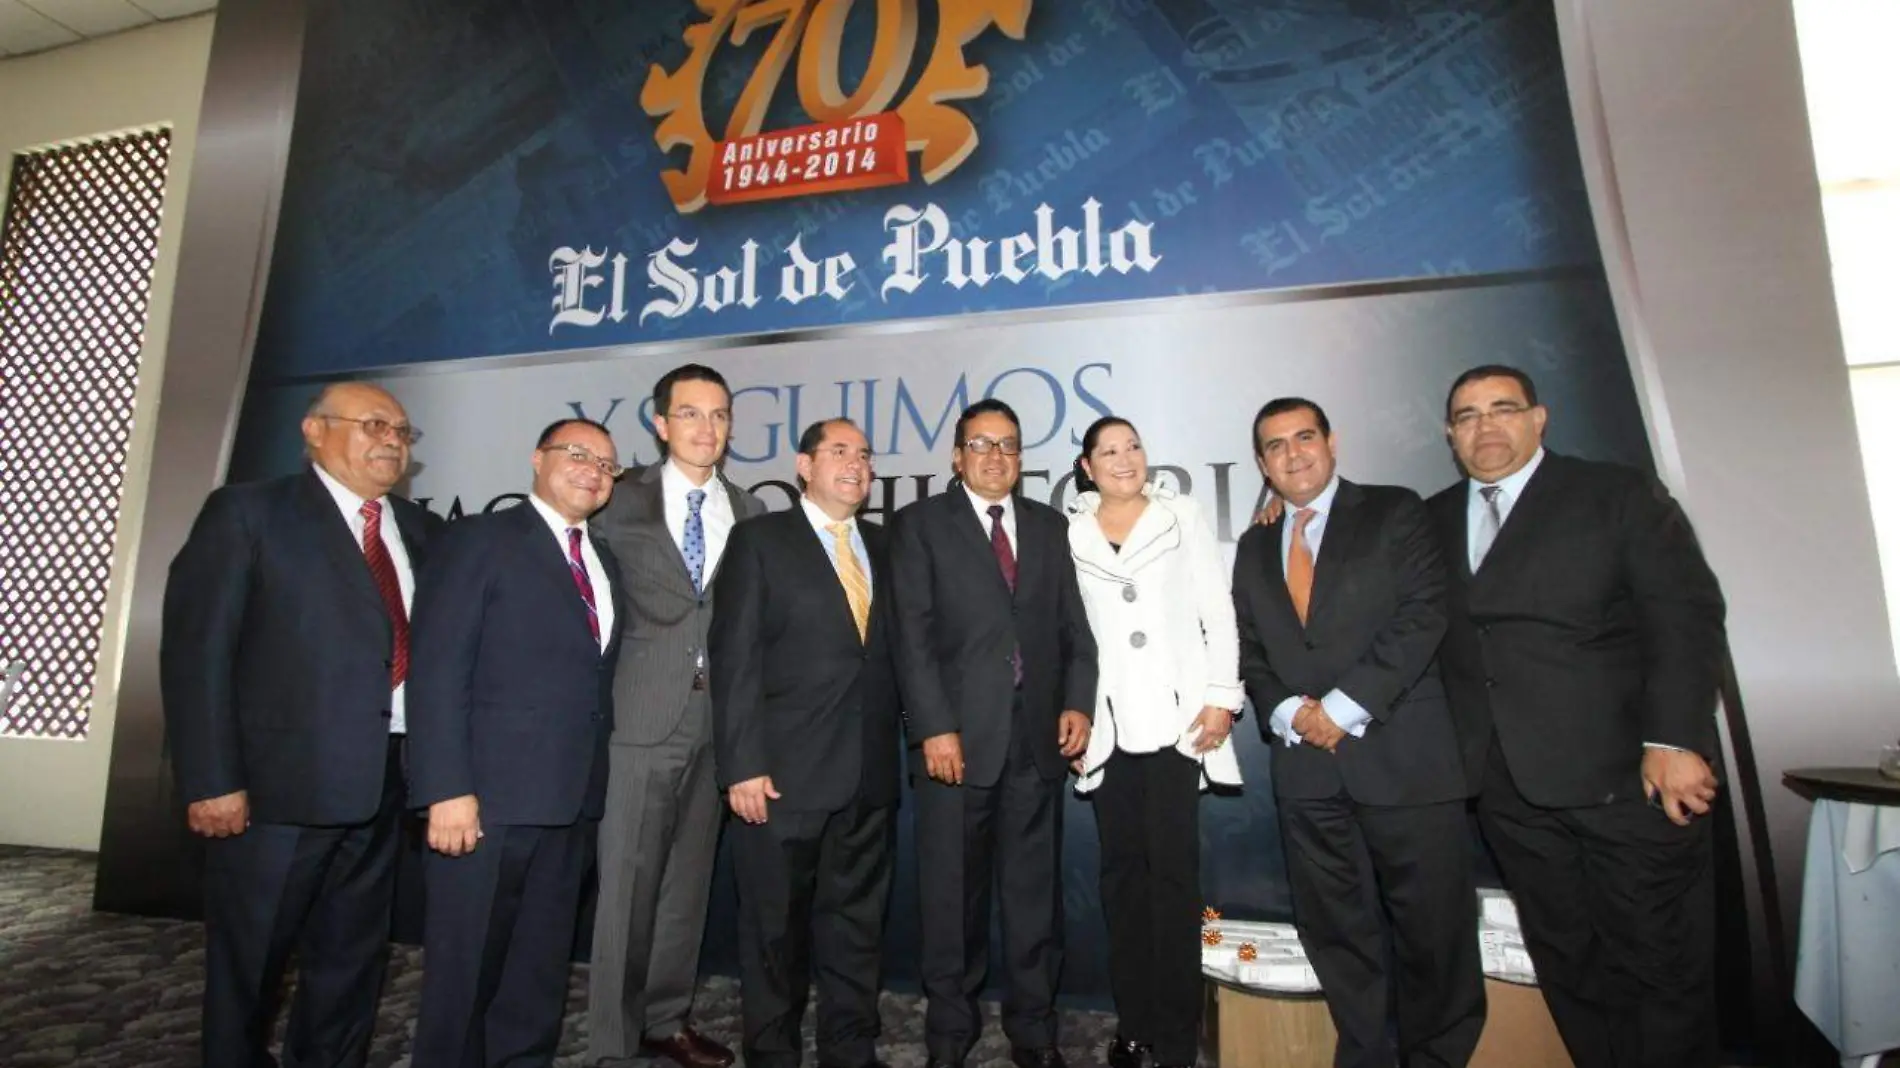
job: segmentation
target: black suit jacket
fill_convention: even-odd
[[[1360,803],[1378,805],[1426,804],[1468,797],[1455,729],[1435,660],[1445,626],[1445,567],[1424,505],[1414,492],[1400,487],[1363,486],[1341,479],[1315,562],[1314,586],[1306,626],[1301,625],[1287,591],[1280,551],[1283,525],[1292,518],[1247,531],[1236,549],[1234,593],[1241,643],[1240,670],[1271,752],[1273,786],[1277,796],[1310,799],[1336,796],[1343,789]],[[1345,738],[1332,754],[1307,743],[1289,747],[1269,734],[1270,715],[1282,701],[1297,694],[1320,698],[1337,687],[1373,717],[1362,738]]]
[[[795,811],[835,812],[860,799],[874,806],[896,802],[900,702],[893,662],[888,545],[883,528],[859,519],[873,591],[867,640],[861,640],[843,588],[825,548],[801,505],[791,509],[738,523],[722,559],[709,645],[718,781],[722,787],[769,774],[782,798],[772,805]]]
[[[586,611],[561,544],[530,502],[500,512],[460,519],[443,536],[415,598],[408,700],[410,801],[417,808],[468,794],[476,795],[483,824],[561,826],[602,815],[619,630],[617,624],[604,652],[588,628]],[[591,538],[603,564],[617,621],[627,612],[617,563],[602,538]]]
[[[359,545],[330,493],[312,468],[300,474],[223,487],[211,493],[169,571],[164,598],[161,644],[161,688],[171,759],[180,792],[189,803],[245,789],[254,822],[320,826],[356,824],[372,819],[380,804],[390,727],[392,627]],[[391,496],[386,521],[392,517],[418,581],[440,520],[409,501]]]
[[[1474,790],[1481,777],[1493,729],[1521,794],[1538,806],[1581,807],[1641,797],[1640,761],[1646,741],[1692,750],[1715,762],[1717,742],[1713,715],[1726,642],[1723,597],[1680,508],[1655,479],[1630,468],[1545,453],[1476,575],[1469,570],[1467,482],[1461,481],[1431,498],[1430,505],[1450,566],[1450,624],[1443,652],[1444,669]]]
[[[1059,778],[1068,766],[1057,745],[1058,718],[1065,709],[1091,716],[1095,707],[1097,649],[1088,624],[1069,547],[1067,519],[1050,507],[1021,497],[1015,498],[1018,581],[1013,596],[1001,573],[985,526],[960,483],[903,508],[894,519],[891,555],[892,590],[897,616],[897,662],[911,747],[937,734],[960,732],[967,784],[993,786],[1002,774],[1012,730],[1029,730],[1037,766],[1045,778]],[[1019,647],[1023,666],[1021,720],[1013,722],[1013,650]]]

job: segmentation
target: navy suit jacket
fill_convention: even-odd
[[[612,728],[612,687],[619,642],[618,625],[604,652],[589,629],[586,610],[561,545],[537,510],[526,503],[500,512],[460,519],[442,537],[416,595],[412,626],[412,664],[408,694],[410,802],[418,808],[471,793],[478,799],[482,823],[492,825],[563,826],[603,814],[607,741]],[[627,612],[617,563],[602,538],[592,538],[605,570],[617,621]]]
[[[334,499],[313,469],[299,474],[223,487],[211,493],[170,569],[164,596],[160,667],[167,742],[179,791],[188,803],[244,790],[255,822],[318,826],[353,825],[371,820],[381,803],[390,725],[393,630],[362,553]],[[411,502],[391,496],[388,506],[417,579],[442,521]]]

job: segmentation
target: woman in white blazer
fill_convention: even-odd
[[[1078,791],[1093,794],[1101,840],[1101,892],[1108,929],[1110,981],[1119,1016],[1118,1032],[1106,1056],[1110,1068],[1141,1068],[1145,1056],[1161,1067],[1192,1065],[1196,1060],[1201,1002],[1198,797],[1207,782],[1238,786],[1239,766],[1227,739],[1242,698],[1230,573],[1214,534],[1194,500],[1148,483],[1148,466],[1139,436],[1130,422],[1112,415],[1096,421],[1085,433],[1075,476],[1081,492],[1071,508],[1070,544],[1099,658],[1100,673],[1093,731],[1085,754],[1077,761]]]

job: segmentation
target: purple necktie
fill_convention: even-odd
[[[990,532],[991,545],[1004,579],[1013,596],[1018,578],[1017,562],[1006,533],[1001,525],[1005,509],[1000,505],[990,505],[987,511],[991,519]],[[1020,688],[1023,678],[1023,668],[1019,645],[1012,650],[1013,683]]]
[[[596,602],[589,575],[582,553],[582,530],[573,527],[567,529],[570,571],[587,610],[590,631],[596,643],[600,641],[600,628]]]

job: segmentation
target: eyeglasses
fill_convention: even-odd
[[[374,440],[380,440],[393,431],[397,438],[406,444],[413,445],[423,437],[423,432],[412,425],[405,423],[397,424],[381,418],[354,418],[326,414],[318,417],[327,420],[344,421],[357,424],[367,436]]]
[[[1493,422],[1500,422],[1518,417],[1529,411],[1529,406],[1506,402],[1493,405],[1487,410],[1467,409],[1459,411],[1451,418],[1451,424],[1455,429],[1466,430],[1474,428],[1487,419]]]
[[[557,444],[541,447],[540,452],[561,452],[572,462],[576,464],[592,466],[610,478],[618,478],[626,471],[623,466],[610,459],[597,456],[587,449],[576,444]]]
[[[1004,456],[1017,456],[1021,450],[1021,441],[1013,437],[1004,438],[999,440],[986,437],[977,437],[966,441],[963,447],[975,455],[986,455],[995,450],[1000,450]]]
[[[708,413],[692,407],[685,407],[661,416],[665,419],[691,425],[696,425],[709,419],[715,425],[728,425],[732,416],[728,410],[721,409]]]

